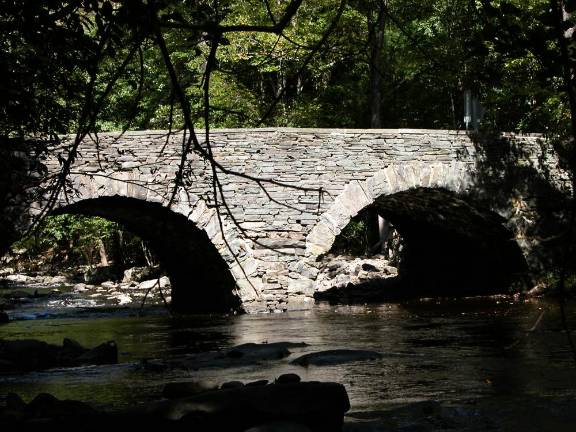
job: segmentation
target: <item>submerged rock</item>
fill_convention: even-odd
[[[64,339],[62,347],[41,341],[29,339],[9,341],[0,339],[0,373],[10,373],[36,371],[57,367],[68,367],[86,365],[114,364],[118,362],[117,348],[115,342],[110,341],[91,349],[85,348],[71,339]]]
[[[244,431],[251,428],[278,422],[286,422],[305,426],[312,431],[336,431],[342,428],[344,414],[351,408],[345,387],[336,383],[301,382],[299,383],[271,384],[264,386],[246,386],[207,392],[179,400],[163,402],[151,406],[139,414],[172,421],[180,421],[199,430],[224,430],[229,432]]]
[[[41,393],[28,404],[24,410],[27,417],[34,418],[49,418],[51,419],[65,417],[82,417],[86,415],[93,415],[97,412],[85,403],[79,401],[69,400],[60,400],[49,394],[45,393]]]
[[[240,358],[258,360],[268,360],[281,359],[291,354],[288,348],[295,347],[304,347],[308,345],[304,343],[280,342],[273,343],[266,343],[260,344],[252,343],[248,343],[236,346],[227,351],[226,355],[231,358]]]
[[[77,357],[75,361],[77,365],[93,365],[114,364],[118,363],[118,352],[116,343],[113,341],[108,341],[92,349]]]
[[[124,283],[136,282],[140,282],[156,278],[160,275],[160,267],[132,267],[132,268],[125,270],[122,281]]]
[[[287,347],[292,347],[299,348],[308,346],[304,343],[282,342],[275,343],[264,343],[262,344],[250,343],[239,345],[223,351],[218,351],[199,353],[186,356],[166,362],[167,367],[177,369],[196,370],[212,368],[232,368],[242,366],[255,365],[263,362],[279,360],[285,358],[291,354]]]
[[[313,365],[317,366],[341,364],[350,362],[370,360],[376,360],[382,358],[382,354],[374,351],[360,350],[338,349],[340,350],[330,350],[306,354],[294,360],[290,363],[302,366],[306,366]]]
[[[221,390],[227,389],[231,389],[244,387],[244,383],[240,381],[230,381],[222,384],[220,387]]]

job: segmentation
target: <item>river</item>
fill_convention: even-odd
[[[456,404],[494,397],[544,397],[576,399],[576,371],[556,303],[543,300],[518,301],[506,296],[455,300],[423,300],[404,303],[354,306],[320,304],[308,311],[257,315],[172,317],[161,308],[147,308],[140,317],[134,309],[72,309],[34,319],[20,319],[0,327],[0,339],[32,338],[58,344],[67,336],[89,347],[114,339],[119,347],[119,365],[70,368],[0,377],[0,395],[15,391],[28,401],[41,392],[50,393],[61,399],[74,399],[90,402],[103,409],[114,409],[158,399],[165,383],[196,379],[216,383],[233,380],[250,381],[265,379],[271,380],[283,373],[295,372],[305,380],[334,381],[344,384],[349,394],[353,413],[376,412],[422,401],[434,400],[446,404]],[[172,359],[188,354],[222,349],[248,342],[275,342],[279,341],[306,342],[308,347],[295,349],[289,358],[257,365],[231,368],[204,368],[196,371],[177,369],[152,372],[141,367],[141,359]],[[383,354],[382,360],[305,368],[288,363],[302,353],[336,348],[375,349]],[[576,328],[576,307],[568,308],[568,321]]]

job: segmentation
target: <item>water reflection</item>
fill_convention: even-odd
[[[564,334],[559,327],[555,305],[544,302],[515,303],[507,300],[461,300],[457,302],[422,302],[361,306],[336,306],[320,305],[311,311],[269,315],[170,317],[157,311],[141,318],[125,312],[104,316],[86,314],[82,317],[13,322],[1,328],[1,337],[8,339],[33,338],[60,344],[64,337],[71,337],[86,346],[94,346],[106,340],[117,340],[121,365],[55,370],[24,375],[0,377],[0,394],[15,391],[30,399],[40,392],[49,392],[60,398],[69,398],[119,406],[152,400],[159,397],[164,383],[193,379],[200,379],[216,383],[232,380],[251,381],[261,379],[271,380],[283,373],[294,372],[306,380],[340,381],[347,387],[354,411],[385,409],[393,404],[432,399],[451,402],[490,395],[576,395],[572,384],[576,380]],[[306,342],[308,347],[294,349],[291,356],[280,361],[228,369],[175,370],[151,371],[140,368],[140,359],[171,358],[188,354],[221,349],[248,342],[277,342],[281,341]],[[291,365],[290,361],[303,353],[336,348],[372,349],[383,353],[382,360],[325,367],[303,367]],[[525,336],[543,309],[545,313],[538,329]],[[576,324],[576,308],[570,308],[570,321]]]

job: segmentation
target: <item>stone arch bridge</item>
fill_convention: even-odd
[[[170,200],[182,150],[182,135],[153,131],[102,134],[82,143],[70,177],[70,188],[59,196],[54,212],[102,216],[120,223],[151,242],[171,278],[173,303],[181,309],[192,311],[242,309],[249,312],[298,309],[312,306],[319,259],[330,250],[336,237],[356,214],[370,207],[393,223],[405,239],[410,258],[404,277],[435,290],[451,279],[451,287],[465,295],[470,280],[481,281],[490,292],[519,279],[526,281],[546,268],[554,253],[553,239],[563,219],[562,210],[570,190],[569,176],[561,169],[550,145],[537,136],[474,136],[461,131],[419,130],[273,129],[236,129],[211,131],[211,141],[215,159],[231,170],[304,188],[322,189],[323,193],[263,183],[232,175],[219,174],[229,212],[219,202],[222,218],[217,215],[210,165],[193,153],[186,162],[190,170],[171,204]],[[42,205],[41,188],[36,189],[40,193],[31,205],[14,202],[4,213],[12,228],[5,229],[6,245],[26,229],[31,217]],[[45,179],[59,170],[58,154],[61,149],[53,149],[45,163]]]

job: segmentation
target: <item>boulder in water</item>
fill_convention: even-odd
[[[30,371],[47,369],[58,366],[58,360],[60,347],[36,340],[28,339],[7,341],[6,340],[0,341],[0,353],[1,369],[5,372]]]
[[[197,430],[225,430],[229,432],[244,431],[253,427],[279,422],[285,422],[303,425],[313,431],[341,431],[344,414],[351,408],[345,387],[336,383],[300,382],[298,383],[274,384],[263,386],[246,386],[202,393],[187,398],[155,404],[139,415],[173,421],[179,421]]]
[[[49,394],[45,393],[41,393],[28,404],[25,409],[26,416],[30,418],[42,418],[53,419],[65,417],[82,417],[86,415],[92,415],[96,413],[95,410],[86,404],[78,401],[68,400],[60,400]]]
[[[124,283],[136,282],[140,282],[156,278],[160,275],[160,271],[159,267],[132,267],[132,268],[125,270],[122,281]]]
[[[108,341],[88,351],[76,358],[76,365],[93,365],[114,364],[118,363],[118,352],[116,343],[113,341]]]
[[[101,266],[88,269],[84,274],[84,281],[88,284],[100,284],[105,281],[118,280],[118,273],[116,268],[112,266]]]
[[[295,359],[290,363],[302,366],[316,365],[314,366],[333,365],[358,361],[375,360],[382,358],[381,354],[375,351],[359,350],[340,349],[336,350],[330,350],[306,354]]]
[[[231,358],[239,358],[257,360],[272,360],[284,358],[291,354],[288,348],[295,347],[304,347],[308,345],[304,343],[280,342],[273,343],[266,343],[260,344],[252,343],[248,343],[236,346],[227,351],[226,355]]]
[[[299,375],[292,373],[288,373],[286,374],[281,375],[274,381],[278,384],[297,383],[301,381],[301,379]]]
[[[9,373],[35,371],[58,367],[65,367],[87,365],[114,364],[118,362],[117,348],[115,342],[107,342],[92,349],[83,348],[79,343],[69,339],[65,339],[62,347],[37,340],[0,340],[0,372]]]
[[[148,280],[147,280],[140,282],[137,286],[138,289],[148,290],[156,287],[160,286],[162,289],[167,287],[170,286],[170,281],[168,277],[166,276],[162,276],[164,277]]]

